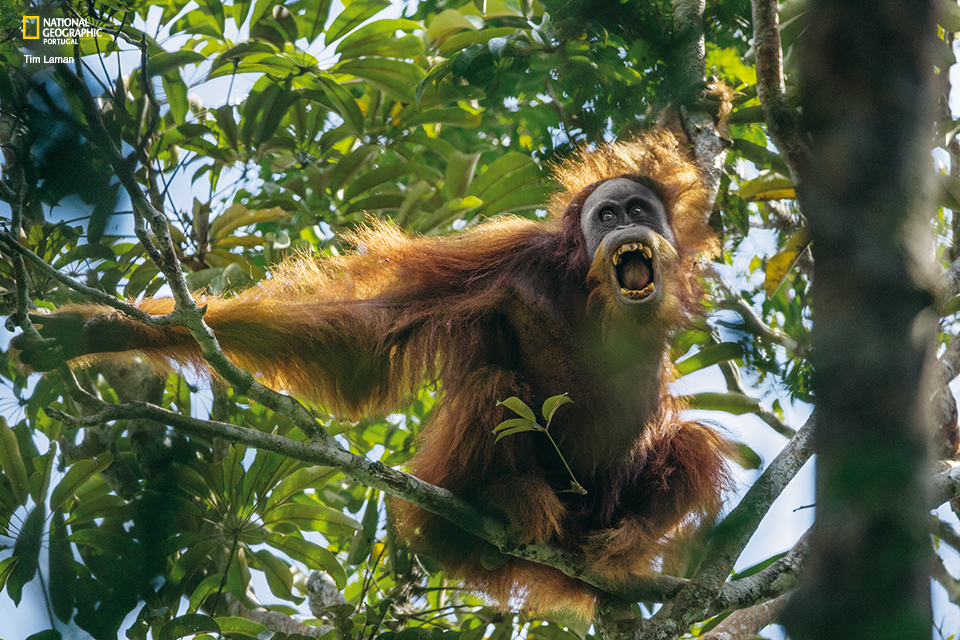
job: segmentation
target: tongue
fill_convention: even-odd
[[[651,282],[651,268],[641,259],[630,259],[621,264],[618,269],[621,286],[626,289],[635,291],[639,291],[645,288]]]

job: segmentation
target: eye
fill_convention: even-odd
[[[637,206],[631,209],[630,214],[632,218],[640,218],[644,217],[648,212],[642,207]]]
[[[599,218],[602,223],[611,223],[616,221],[617,217],[611,210],[605,210],[600,213]]]

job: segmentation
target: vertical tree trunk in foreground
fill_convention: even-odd
[[[811,165],[804,168],[800,201],[812,232],[815,261],[814,334],[815,386],[820,417],[814,439],[817,457],[817,517],[813,548],[802,586],[783,619],[795,639],[852,638],[929,639],[931,632],[928,562],[931,544],[925,526],[927,515],[926,405],[930,402],[924,380],[932,354],[937,318],[932,308],[930,246],[926,233],[933,208],[923,196],[931,168],[928,140],[932,134],[934,5],[930,0],[814,0],[801,65],[804,127],[811,143]]]

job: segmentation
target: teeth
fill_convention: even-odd
[[[654,293],[655,287],[654,283],[651,282],[643,289],[639,291],[631,290],[621,287],[621,294],[625,297],[636,300],[644,299]]]
[[[652,259],[653,254],[651,249],[645,245],[636,242],[632,243],[627,243],[620,246],[616,251],[612,259],[614,265],[619,265],[621,261],[621,257],[624,253],[632,251],[641,251],[644,256],[648,259]]]

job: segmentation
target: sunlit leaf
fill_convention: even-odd
[[[768,298],[772,298],[786,279],[799,257],[806,249],[812,238],[811,231],[805,226],[799,229],[786,241],[781,249],[768,261],[764,283],[764,289]]]
[[[359,522],[338,510],[321,505],[285,504],[273,509],[263,517],[264,524],[268,526],[283,522],[291,523],[302,529],[317,531],[323,531],[326,523],[343,526],[359,531],[363,527]]]
[[[745,201],[760,201],[786,199],[792,199],[796,197],[792,181],[774,172],[763,171],[757,178],[743,182],[737,192]]]
[[[722,411],[736,415],[740,415],[748,413],[754,413],[759,410],[760,406],[759,400],[741,393],[733,392],[702,392],[682,397],[692,409]]]
[[[532,422],[536,423],[536,418],[533,412],[528,405],[515,396],[512,396],[496,404],[502,405],[524,418]]]
[[[389,5],[389,0],[353,0],[335,19],[326,33],[325,41],[328,46],[349,32],[354,28],[378,13]]]
[[[735,342],[723,342],[723,343],[705,346],[700,349],[694,354],[676,363],[677,371],[681,376],[727,361],[743,357],[743,350],[740,344]]]
[[[552,396],[545,400],[542,407],[542,415],[547,422],[550,422],[559,407],[564,405],[573,403],[573,401],[566,393],[558,395]]]
[[[399,31],[409,32],[422,29],[421,25],[415,21],[403,19],[385,19],[372,22],[363,26],[349,34],[337,45],[336,52],[341,55],[341,60],[371,55],[401,58],[410,58],[422,52],[423,47],[421,39],[413,35],[396,38],[394,34]]]
[[[347,577],[345,571],[332,552],[314,543],[299,537],[274,533],[269,533],[263,536],[264,542],[288,555],[292,559],[302,563],[310,569],[323,571],[330,575],[341,589],[345,586]]]
[[[329,467],[319,466],[312,466],[299,469],[286,477],[273,488],[263,506],[262,513],[266,513],[278,505],[284,502],[293,495],[313,485],[333,473]]]

